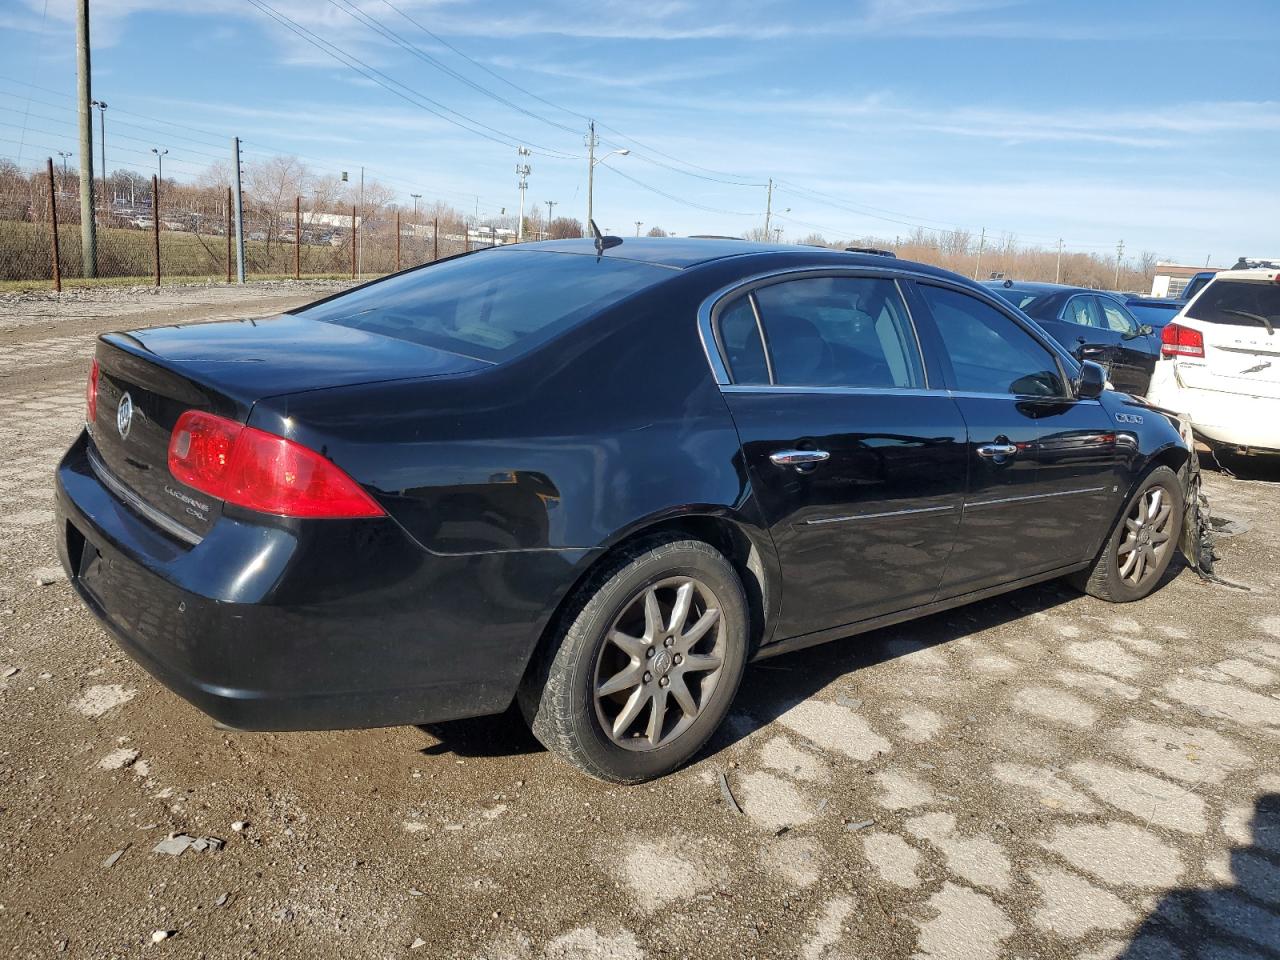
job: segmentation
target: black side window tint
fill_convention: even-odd
[[[718,326],[721,347],[733,382],[737,384],[758,385],[769,383],[768,370],[754,312],[747,297],[742,297],[721,311],[719,315]]]
[[[922,388],[925,380],[914,334],[897,286],[892,280],[867,277],[822,277],[788,281],[757,289],[756,294],[778,385],[793,386],[821,386]]]
[[[1010,318],[977,298],[960,292],[920,283],[918,289],[929,308],[952,366],[957,389],[964,391],[1029,396],[1066,396],[1066,390],[1053,355]]]

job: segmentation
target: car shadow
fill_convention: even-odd
[[[848,637],[748,665],[729,716],[696,759],[705,761],[842,677],[881,663],[1052,609],[1081,595],[1059,581],[1050,581],[905,623]],[[532,753],[544,749],[531,733],[514,704],[503,714],[422,725],[418,728],[437,741],[421,749],[424,755],[452,754],[461,757],[495,757]],[[1182,568],[1171,564],[1161,587]]]
[[[1117,960],[1149,960],[1156,957],[1280,957],[1280,915],[1275,908],[1280,899],[1280,794],[1266,793],[1256,801],[1249,827],[1249,844],[1230,848],[1229,859],[1231,882],[1172,890],[1157,902]]]
[[[1262,455],[1249,456],[1232,453],[1224,449],[1214,450],[1199,447],[1198,452],[1201,470],[1216,473],[1244,480],[1267,482],[1280,482],[1280,456]]]

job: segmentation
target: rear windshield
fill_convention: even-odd
[[[612,305],[673,275],[671,270],[656,265],[612,258],[523,250],[486,250],[387,278],[298,311],[295,315],[410,341],[485,360],[500,361],[520,353]]]
[[[995,287],[992,291],[1019,309],[1024,310],[1037,300],[1040,299],[1040,295],[1026,292],[1011,288]]]
[[[1186,316],[1206,322],[1247,326],[1280,326],[1280,284],[1273,281],[1233,280],[1214,280],[1187,309]]]

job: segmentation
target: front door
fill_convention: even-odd
[[[735,382],[724,391],[741,439],[754,494],[773,537],[783,572],[781,608],[774,639],[783,639],[862,620],[931,601],[937,592],[960,519],[966,472],[965,426],[958,409],[945,390],[931,388],[898,284],[890,279],[845,274],[781,280],[759,287],[720,313],[719,337]],[[762,331],[768,352],[762,350],[758,336]]]
[[[1111,483],[1103,475],[1114,468],[1115,436],[1097,414],[1080,413],[1053,351],[1003,308],[956,287],[919,282],[915,286],[918,322],[928,350],[938,350],[954,397],[966,422],[969,477],[962,522],[939,596],[954,596],[1046,572],[1083,558],[1088,547],[1079,541],[1091,536]],[[1101,455],[1091,444],[1110,444]],[[1085,453],[1066,452],[1077,442]]]

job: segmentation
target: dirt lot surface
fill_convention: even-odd
[[[1052,584],[751,667],[728,726],[694,766],[649,786],[621,789],[586,780],[542,751],[512,718],[371,731],[263,735],[222,731],[121,654],[55,572],[51,469],[80,427],[84,371],[95,331],[134,325],[270,313],[329,291],[332,286],[276,284],[243,291],[215,287],[0,298],[0,865],[0,956],[615,958],[704,957],[895,958],[1280,958],[1280,483],[1280,470],[1254,463],[1205,474],[1215,513],[1241,521],[1220,547],[1220,572],[1250,590],[1204,585],[1185,569],[1146,602],[1113,607]],[[172,833],[224,841],[174,856],[152,850]],[[723,773],[741,812],[722,797]]]

